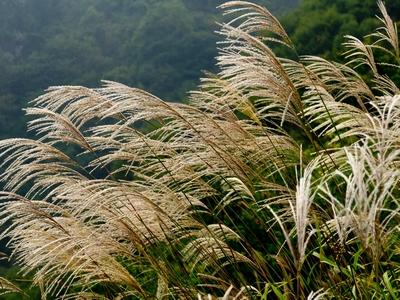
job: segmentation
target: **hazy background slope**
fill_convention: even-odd
[[[0,0],[0,138],[26,136],[26,126],[21,109],[27,106],[28,101],[43,93],[44,89],[52,85],[82,85],[92,87],[100,86],[100,80],[105,79],[122,82],[128,85],[142,88],[168,101],[182,101],[186,96],[186,92],[196,88],[202,70],[215,71],[214,58],[217,54],[216,43],[219,37],[213,32],[219,28],[215,21],[222,21],[222,11],[216,8],[223,0],[36,0]],[[256,0],[254,2],[265,6],[278,15],[295,8],[300,0]]]

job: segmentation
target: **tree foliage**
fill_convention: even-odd
[[[0,123],[4,129],[0,132],[0,138],[22,136],[28,136],[22,110],[30,100],[41,94],[48,86],[72,84],[99,87],[101,79],[113,80],[144,88],[168,101],[181,101],[187,98],[186,92],[196,87],[202,70],[215,71],[213,58],[217,55],[216,45],[217,37],[214,32],[218,28],[215,22],[222,19],[215,8],[222,0],[199,1],[195,0],[174,0],[170,1],[152,0],[40,0],[20,1],[0,0],[0,108]],[[297,1],[291,0],[279,1],[279,5],[266,0],[259,0],[260,4],[269,4],[275,12],[293,8]]]
[[[338,60],[342,60],[341,55],[344,50],[341,44],[345,41],[344,36],[350,34],[360,39],[367,35],[379,25],[376,15],[380,13],[375,0],[367,0],[363,1],[355,0],[337,0],[333,1],[323,0],[303,0],[300,6],[294,10],[284,15],[280,20],[295,46],[299,55],[322,55],[328,58]],[[396,0],[386,2],[387,8],[394,20],[399,20],[400,16],[398,9],[400,1]],[[294,55],[282,48],[283,53],[277,52],[283,55]]]

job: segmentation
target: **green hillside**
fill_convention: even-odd
[[[26,136],[25,120],[21,109],[31,100],[42,93],[48,86],[59,85],[80,85],[96,87],[101,85],[100,80],[104,79],[121,82],[131,86],[140,87],[168,101],[182,101],[186,96],[186,92],[196,88],[202,70],[215,71],[216,43],[219,37],[213,32],[218,29],[216,22],[223,20],[220,9],[215,9],[223,0],[171,0],[167,1],[155,0],[41,0],[19,1],[1,0],[0,5],[0,124],[0,138]],[[299,0],[260,0],[256,2],[267,7],[278,14],[294,8]]]

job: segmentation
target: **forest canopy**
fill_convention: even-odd
[[[217,46],[218,36],[214,31],[218,30],[217,22],[223,21],[221,10],[216,8],[224,0],[181,0],[163,1],[157,0],[113,1],[41,0],[19,1],[1,0],[0,5],[0,111],[1,138],[27,136],[23,109],[30,100],[43,93],[46,88],[53,85],[81,85],[93,87],[100,86],[103,79],[116,81],[144,89],[168,101],[184,101],[189,90],[195,89],[204,70],[216,72],[214,57],[218,54]],[[361,38],[378,24],[375,16],[378,12],[375,0],[337,0],[333,1],[307,0],[301,2],[297,0],[259,0],[254,2],[264,6],[280,18],[281,22],[294,43],[299,54],[322,55],[340,60],[344,33]],[[396,9],[400,1],[392,0],[387,3],[387,8],[396,21],[399,13]],[[283,56],[292,54],[282,47],[277,53]]]
[[[218,36],[213,32],[218,29],[217,21],[222,22],[221,10],[216,8],[224,0],[172,0],[168,1],[154,0],[32,0],[28,1],[0,0],[0,114],[1,138],[21,136],[27,136],[23,108],[27,106],[29,101],[43,93],[47,87],[55,85],[79,85],[98,87],[103,79],[116,81],[144,89],[168,101],[183,101],[187,96],[188,91],[196,88],[202,75],[202,70],[216,71],[214,57],[218,54],[216,44]],[[268,7],[275,14],[281,14],[296,7],[298,0],[275,1],[271,0],[259,0],[255,3]]]
[[[346,49],[341,45],[344,41],[344,35],[352,35],[361,39],[379,25],[379,21],[376,17],[380,13],[375,0],[336,0],[332,1],[326,0],[303,0],[300,6],[293,11],[281,17],[280,21],[296,47],[298,54],[303,55],[323,55],[330,58],[341,59],[341,55]],[[398,21],[400,16],[399,9],[400,0],[391,0],[386,3],[387,10],[394,20]]]

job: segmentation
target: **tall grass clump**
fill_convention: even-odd
[[[34,116],[28,128],[37,132],[37,140],[11,139],[0,142],[5,189],[1,193],[1,222],[10,224],[0,237],[9,239],[13,259],[21,268],[22,274],[34,271],[33,284],[40,286],[44,299],[51,296],[66,299],[396,299],[400,297],[399,190],[400,168],[400,91],[390,76],[399,72],[398,30],[379,0],[381,27],[366,38],[369,44],[347,35],[347,64],[331,62],[319,57],[303,56],[295,60],[277,57],[268,45],[278,43],[296,51],[290,39],[276,18],[265,8],[245,1],[232,1],[220,6],[234,18],[221,26],[220,34],[224,37],[217,60],[220,71],[217,75],[207,73],[198,90],[190,93],[190,104],[167,103],[144,91],[106,80],[102,88],[91,89],[77,86],[57,86],[33,101],[34,106],[25,110],[28,116]],[[13,289],[12,283],[4,280],[1,287]]]

